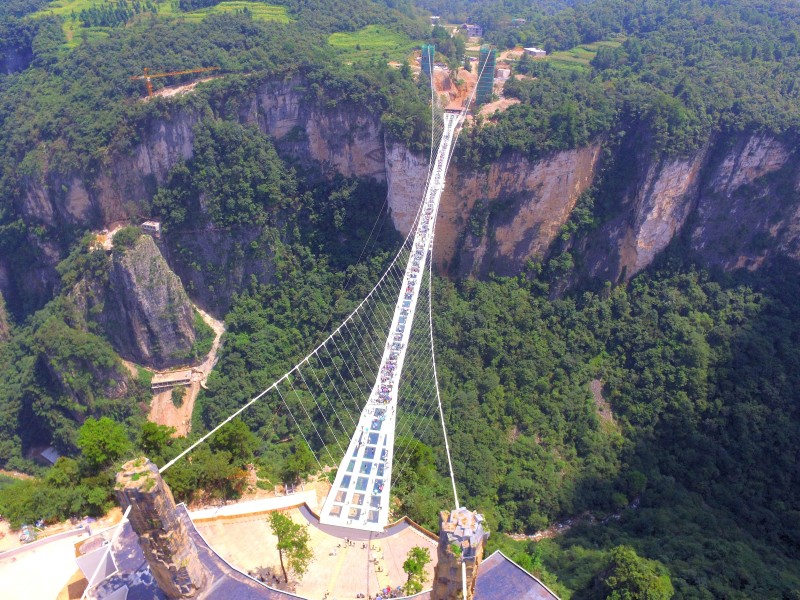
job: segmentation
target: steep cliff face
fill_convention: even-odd
[[[414,222],[423,195],[428,173],[429,155],[421,155],[410,152],[408,148],[401,144],[387,143],[385,158],[385,169],[388,192],[387,201],[395,228],[404,236],[408,234]]]
[[[25,178],[17,210],[26,223],[46,225],[52,232],[75,228],[99,228],[120,221],[136,220],[150,213],[149,202],[158,186],[165,181],[171,169],[180,161],[189,160],[193,155],[194,125],[203,117],[198,110],[178,109],[169,116],[153,122],[140,134],[140,140],[129,153],[109,155],[96,172],[59,174],[43,163],[40,176]],[[385,165],[383,135],[379,115],[372,114],[365,107],[341,104],[331,108],[310,96],[301,79],[287,81],[267,81],[247,97],[239,99],[241,122],[256,124],[265,133],[276,138],[279,151],[302,168],[324,175],[336,172],[347,176],[368,177],[385,182]],[[54,268],[68,250],[57,235],[49,235],[42,239],[29,238],[31,246],[41,246],[36,265],[25,277],[15,272],[1,289],[16,291],[18,296],[39,298],[38,303],[51,294],[58,279]],[[226,264],[229,257],[219,256],[221,264]],[[269,267],[258,267],[255,271],[263,271]],[[204,288],[204,282],[198,280],[196,284]],[[236,245],[222,242],[222,247]]]
[[[696,217],[690,232],[692,248],[705,258],[707,262],[729,269],[740,268],[756,269],[770,256],[784,255],[796,260],[800,259],[800,167],[795,146],[770,136],[754,135],[733,142],[717,164],[711,166],[707,179],[699,194]]]
[[[507,156],[491,164],[488,169],[478,171],[462,170],[456,164],[451,164],[436,226],[435,260],[440,269],[459,276],[483,276],[490,272],[509,275],[518,272],[528,259],[543,256],[568,218],[579,196],[591,185],[596,173],[600,149],[598,144],[574,150],[556,153],[540,161],[533,161],[518,155]],[[408,232],[420,201],[427,171],[427,157],[412,155],[401,147],[391,146],[387,152],[388,200],[395,226],[404,234]]]
[[[528,260],[542,258],[569,217],[579,197],[591,184],[595,177],[600,148],[596,145],[559,153],[537,162],[513,155],[495,162],[488,171],[462,173],[456,169],[452,188],[442,199],[442,217],[436,227],[442,233],[439,260],[444,267],[448,254],[453,257],[449,272],[463,276],[470,275],[482,277],[493,271],[499,275],[512,275],[518,273]]]
[[[757,133],[723,140],[710,140],[706,147],[685,158],[663,158],[630,143],[629,160],[617,158],[616,188],[592,231],[580,233],[569,248],[581,265],[582,276],[617,281],[629,278],[649,265],[676,237],[686,231],[691,246],[704,261],[727,268],[757,267],[770,255],[784,255],[800,260],[800,178],[793,144]],[[609,179],[596,177],[602,168],[600,144],[555,153],[537,162],[520,155],[507,155],[478,171],[451,166],[437,224],[436,262],[440,271],[456,276],[515,275],[531,260],[546,259],[558,245],[554,244],[583,192],[596,184],[601,195]],[[385,142],[379,116],[358,105],[328,105],[312,94],[301,78],[267,82],[238,100],[240,121],[254,124],[276,140],[281,155],[295,162],[303,172],[323,176],[334,173],[386,181],[392,218],[400,233],[407,234],[418,208],[427,174],[428,156],[416,155],[400,144]],[[192,157],[194,127],[202,114],[185,109],[150,125],[130,154],[110,156],[95,175],[49,173],[27,180],[19,209],[25,221],[53,228],[99,226],[147,213],[151,195],[177,162]],[[210,309],[226,307],[231,293],[253,274],[261,281],[272,276],[270,244],[253,231],[236,240],[219,231],[170,242],[170,247],[192,245],[191,262],[175,251],[166,256],[196,298]],[[57,280],[54,269],[66,250],[54,235],[30,239],[38,261],[24,276],[11,272],[0,256],[0,291],[25,286],[29,294],[45,296]],[[131,348],[129,352],[143,358],[149,353]]]
[[[696,199],[709,150],[704,149],[686,158],[637,160],[634,164],[621,166],[623,170],[628,170],[629,183],[619,199],[619,208],[615,216],[607,221],[591,236],[586,253],[589,274],[594,277],[615,281],[621,278],[630,278],[652,263],[656,256],[668,246],[676,234],[681,231],[696,205]]]
[[[65,176],[45,170],[41,177],[25,179],[25,190],[22,200],[21,212],[30,221],[52,226],[62,223],[69,225],[97,227],[143,214],[143,208],[152,196],[158,185],[164,182],[169,171],[178,161],[192,157],[193,127],[200,117],[196,112],[180,111],[171,118],[153,122],[141,135],[141,140],[129,154],[119,154],[109,157],[97,174],[73,173]]]
[[[385,180],[383,135],[379,116],[371,113],[364,107],[350,104],[328,107],[309,96],[302,80],[296,78],[289,81],[268,82],[261,86],[249,103],[245,103],[240,115],[242,122],[257,123],[260,129],[277,140],[279,149],[302,164],[309,165],[313,163],[325,173],[340,173],[346,176],[370,177],[380,181]]]
[[[614,191],[598,178],[600,147],[596,145],[554,154],[535,163],[522,156],[507,156],[478,171],[467,171],[451,165],[437,223],[435,258],[441,270],[456,276],[485,276],[490,272],[511,276],[521,271],[529,259],[539,259],[552,253],[557,235],[569,218],[579,196],[595,183],[608,203],[592,231],[581,233],[568,248],[582,265],[583,277],[614,281],[627,280],[644,269],[680,235],[686,235],[691,248],[703,263],[729,269],[758,267],[770,256],[785,256],[800,261],[800,166],[794,144],[758,133],[713,140],[691,155],[679,158],[663,158],[632,141],[629,148],[621,148],[612,177],[617,178]],[[410,230],[427,174],[427,157],[413,155],[400,145],[387,146],[386,168],[393,222],[403,234]]]
[[[171,271],[151,237],[143,235],[129,248],[122,252],[114,251],[109,281],[111,295],[106,304],[106,319],[108,332],[121,355],[147,365],[162,368],[186,363],[195,341],[194,312],[180,279]]]
[[[164,182],[170,170],[177,162],[191,159],[194,139],[193,128],[201,117],[198,111],[179,110],[170,117],[155,121],[141,134],[141,140],[129,154],[110,155],[96,174],[74,173],[63,175],[50,171],[45,165],[41,176],[25,179],[20,211],[30,221],[52,226],[62,223],[81,226],[103,226],[147,213],[147,204],[158,186]],[[324,170],[336,171],[348,176],[373,177],[381,181],[385,179],[383,138],[379,117],[370,113],[364,107],[344,106],[327,109],[310,100],[299,80],[264,83],[243,105],[240,117],[243,122],[258,124],[262,131],[278,140],[283,151],[302,163],[316,162]]]
[[[759,133],[714,140],[705,148],[686,158],[640,160],[630,174],[631,180],[614,216],[583,241],[582,250],[586,258],[588,276],[615,281],[628,279],[645,268],[679,235],[685,235],[689,246],[703,264],[719,266],[727,270],[739,268],[757,268],[770,256],[800,257],[800,197],[798,193],[799,169],[793,147],[783,141]]]

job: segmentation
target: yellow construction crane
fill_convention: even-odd
[[[144,68],[144,74],[142,75],[134,76],[129,79],[134,80],[145,80],[148,97],[153,97],[153,89],[151,81],[152,78],[158,78],[176,75],[180,75],[207,72],[217,70],[219,70],[219,67],[207,67],[205,68],[201,68],[152,74],[150,73],[148,68]]]

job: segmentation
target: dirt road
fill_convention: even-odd
[[[188,388],[177,388],[183,392],[183,401],[178,408],[172,401],[172,389],[154,395],[148,417],[149,421],[162,425],[175,427],[177,436],[186,436],[191,428],[191,420],[195,402],[201,387],[205,385],[207,379],[217,360],[222,336],[225,331],[224,323],[215,319],[211,315],[194,306],[204,320],[214,331],[216,335],[211,350],[205,360],[198,366],[192,367],[192,381]]]

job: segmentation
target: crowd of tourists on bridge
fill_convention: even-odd
[[[388,404],[391,400],[391,395],[394,389],[398,358],[404,347],[403,338],[411,311],[411,304],[413,300],[424,255],[430,220],[434,209],[429,205],[424,212],[425,218],[420,227],[423,235],[421,240],[416,243],[412,257],[412,263],[407,276],[403,300],[398,318],[398,324],[393,334],[389,356],[380,371],[380,385],[376,394],[372,399],[373,404]]]

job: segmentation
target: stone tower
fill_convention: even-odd
[[[463,507],[456,510],[440,512],[440,528],[438,550],[438,563],[435,569],[431,600],[470,600],[473,596],[478,567],[483,557],[485,542],[490,534],[483,526],[484,517]],[[463,598],[462,581],[462,562],[466,567],[467,599]]]
[[[131,506],[129,518],[132,527],[139,537],[139,542],[152,573],[162,591],[170,598],[192,598],[202,591],[210,576],[200,561],[196,546],[189,536],[187,529],[177,514],[173,497],[169,488],[164,482],[156,466],[143,457],[125,464],[117,475],[115,491],[118,500],[124,510]]]

